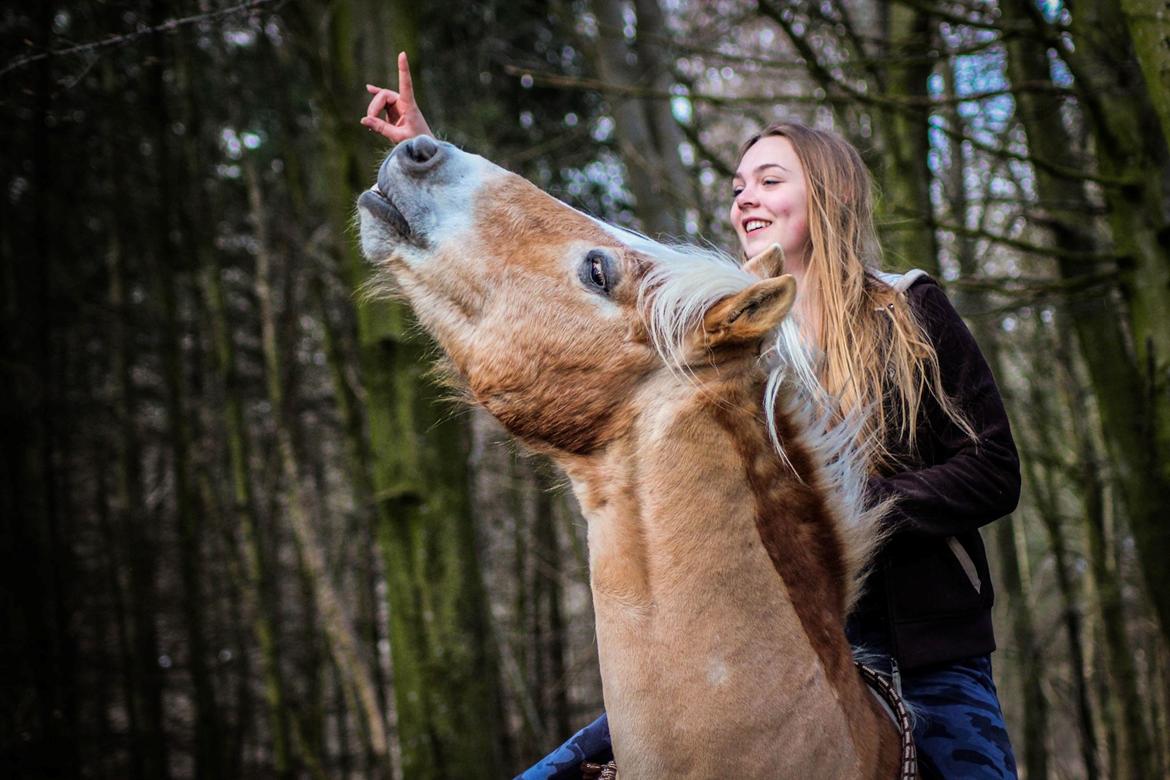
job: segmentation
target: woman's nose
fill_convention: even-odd
[[[741,210],[749,206],[756,205],[754,193],[750,188],[744,187],[734,198],[734,204]]]

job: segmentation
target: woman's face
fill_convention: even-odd
[[[775,242],[784,249],[786,271],[800,270],[804,267],[809,249],[805,176],[792,143],[783,136],[767,136],[756,142],[744,155],[733,178],[733,200],[730,211],[730,218],[747,258],[753,257]]]

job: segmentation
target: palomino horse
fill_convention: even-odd
[[[783,322],[796,294],[791,276],[759,279],[713,250],[664,246],[585,216],[482,158],[422,135],[397,147],[381,166],[376,186],[359,197],[362,247],[367,257],[404,294],[473,397],[526,444],[551,456],[567,474],[587,518],[591,580],[604,695],[619,770],[623,778],[891,778],[899,774],[899,735],[856,672],[842,627],[876,535],[877,512],[860,506],[865,472],[856,462],[852,432],[809,410],[808,393],[815,385],[792,323]]]

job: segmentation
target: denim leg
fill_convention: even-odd
[[[613,758],[611,738],[606,714],[603,713],[599,718],[576,733],[550,754],[518,776],[515,780],[577,780],[581,777],[580,766],[582,762],[606,763]]]
[[[965,780],[999,780],[1017,777],[1015,761],[992,676],[990,656],[980,656],[902,674],[903,696],[916,710],[915,739],[918,748],[920,775],[924,780],[936,778],[961,778]]]

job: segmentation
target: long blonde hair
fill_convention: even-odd
[[[868,450],[871,467],[878,470],[895,466],[900,454],[915,453],[922,400],[930,393],[946,416],[974,440],[974,430],[943,389],[936,351],[903,295],[878,278],[882,255],[874,226],[870,174],[856,149],[840,136],[795,123],[775,123],[748,139],[740,149],[739,159],[760,139],[775,135],[789,139],[803,168],[807,195],[807,217],[811,250],[804,275],[802,297],[812,296],[805,310],[815,313],[821,359],[819,374],[823,389],[838,402],[840,415],[863,414],[859,442]]]

